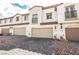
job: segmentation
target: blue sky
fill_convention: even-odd
[[[18,12],[23,13],[27,13],[29,11],[27,9],[23,9],[16,7],[14,7],[10,4],[13,3],[18,3],[22,6],[18,6],[21,7],[25,5],[31,7],[35,6],[34,5],[47,6],[60,3],[73,3],[71,2],[76,3],[79,1],[79,0],[0,0],[0,16],[2,14],[6,15],[10,15],[9,16],[13,14],[20,13]]]
[[[5,4],[10,3],[18,3],[23,4],[27,4],[32,7],[32,6],[37,5],[41,5],[45,6],[55,4],[59,3],[63,3],[64,1],[64,3],[71,2],[78,2],[78,0],[0,0],[0,3],[7,5]]]

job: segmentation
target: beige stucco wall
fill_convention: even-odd
[[[65,3],[63,4],[59,6],[58,6],[57,10],[58,20],[59,25],[58,23],[59,29],[58,30],[60,33],[59,32],[57,36],[61,36],[65,39],[66,39],[65,29],[67,28],[71,28],[74,27],[72,28],[79,27],[79,23],[78,25],[79,19],[79,3]],[[75,5],[75,10],[77,10],[77,19],[73,20],[66,21],[65,16],[65,8],[66,6],[70,6],[71,5]],[[62,23],[63,28],[61,30],[60,25],[61,27],[60,23]],[[60,37],[58,37],[58,38],[59,38]]]
[[[30,16],[29,20],[30,18],[30,24],[33,25],[39,25],[42,20],[42,7],[34,7],[33,9],[29,10],[30,13],[29,18]],[[34,14],[38,14],[38,24],[32,24],[32,15]]]
[[[28,18],[27,20],[24,20],[24,17],[22,15],[17,15],[12,18],[12,22],[10,22],[10,19],[6,19],[1,20],[1,24],[0,25],[3,25],[12,24],[25,23],[30,22],[29,17]],[[19,21],[16,21],[16,17],[18,17],[19,16]],[[4,23],[5,21],[6,20],[6,23]],[[28,15],[27,15],[26,16],[30,16]]]
[[[58,30],[55,30],[55,26],[57,26],[57,24],[45,25],[40,25],[40,23],[49,22],[56,22],[57,20],[57,15],[55,11],[54,12],[54,8],[44,9],[43,11],[42,7],[34,7],[34,8],[30,10],[30,16],[29,14],[30,19],[29,17],[30,21],[30,26],[31,30],[33,28],[52,28],[53,30],[53,35],[52,35],[54,39],[54,35],[55,36],[57,32],[56,31]],[[34,14],[38,14],[38,24],[32,24],[32,15]],[[52,19],[48,20],[46,18],[46,13],[49,13],[52,12]],[[31,34],[32,36],[32,33]]]
[[[16,15],[13,19],[12,18],[13,22],[9,23],[10,19],[7,19],[7,24],[6,22],[5,24],[3,19],[2,24],[0,24],[1,25],[14,24],[23,23],[27,23],[28,22],[31,24],[20,25],[10,26],[6,26],[0,27],[0,31],[1,29],[2,28],[10,28],[10,33],[14,34],[13,30],[14,32],[14,28],[25,27],[26,27],[26,36],[31,37],[32,35],[32,28],[48,28],[48,27],[53,29],[53,39],[55,35],[56,36],[58,37],[56,38],[60,38],[61,36],[65,39],[66,39],[65,28],[70,28],[75,27],[73,28],[78,27],[79,27],[79,23],[78,25],[79,20],[79,13],[78,15],[79,12],[79,4],[77,3],[65,3],[63,4],[59,6],[58,5],[57,12],[54,11],[54,8],[46,9],[43,10],[42,7],[34,7],[33,9],[29,10],[28,20],[24,21],[24,19],[22,15]],[[65,14],[64,16],[65,8],[63,7],[68,6],[70,5],[75,5],[75,10],[77,10],[77,15],[78,17],[77,18],[78,20],[74,19],[76,20],[70,21],[65,21]],[[32,15],[34,14],[38,14],[38,24],[32,24]],[[58,21],[58,24],[44,25],[40,25],[40,23],[47,22],[56,22],[54,21]],[[52,19],[48,20],[46,18],[46,13],[49,13],[52,12]],[[16,17],[19,16],[20,17],[20,21],[16,22]],[[63,27],[61,30],[61,24],[59,23],[62,23],[62,27]],[[56,30],[55,28],[56,25]]]
[[[66,33],[65,30],[66,30],[66,28],[79,28],[79,24],[78,23],[64,23],[62,26],[63,26],[63,29],[60,29],[61,32],[59,35],[62,36],[63,38],[66,39]],[[63,33],[61,34],[61,33]]]
[[[42,19],[43,17],[42,22],[52,22],[57,21],[57,11],[56,13],[55,8],[51,8],[43,10],[43,15]],[[52,13],[52,19],[46,19],[46,13]]]
[[[22,24],[22,25],[13,25],[12,27],[11,24],[29,23],[30,21],[29,21],[29,18],[27,20],[24,20],[24,16],[28,16],[29,17],[29,14],[28,15],[25,15],[23,16],[19,14],[19,15],[17,15],[13,17],[12,22],[10,22],[10,19],[3,19],[3,20],[1,20],[0,29],[2,29],[2,28],[9,28],[11,30],[9,32],[12,33],[12,35],[14,34],[14,28],[18,28],[18,27],[25,27],[25,28],[28,27],[29,24],[24,24],[24,25]],[[16,17],[19,16],[19,21],[18,22],[16,21]],[[2,26],[2,25],[8,25],[8,26]],[[3,22],[6,20],[6,23]],[[27,29],[26,29],[26,32],[27,32]],[[28,29],[28,32],[29,32],[29,29]],[[28,35],[28,33],[25,34]],[[0,33],[1,33],[1,30]],[[10,25],[10,26],[9,25]]]
[[[3,27],[0,27],[1,30],[2,28],[9,28],[11,30],[9,32],[12,33],[12,36],[14,34],[14,28],[22,28],[22,27],[25,27],[26,28],[28,27],[28,25],[3,26]],[[26,36],[28,33],[26,33]],[[26,31],[26,32],[28,32]],[[26,29],[27,30],[27,29]]]
[[[58,21],[59,23],[72,22],[79,22],[79,3],[65,3],[63,4],[59,6],[58,5],[57,11],[58,17]],[[65,21],[65,8],[66,6],[70,6],[71,5],[75,5],[75,10],[77,10],[77,19],[70,21]]]

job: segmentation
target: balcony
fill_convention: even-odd
[[[65,14],[65,19],[68,20],[77,20],[77,11],[75,10],[71,11],[66,11]]]

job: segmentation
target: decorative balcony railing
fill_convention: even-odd
[[[71,11],[66,11],[65,14],[65,19],[72,18],[77,18],[77,11],[75,10]]]

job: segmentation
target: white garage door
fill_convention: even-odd
[[[52,38],[53,36],[53,28],[33,28],[32,31],[32,37],[36,37],[45,38]]]
[[[14,35],[26,35],[26,28],[24,27],[20,27],[22,28],[14,28]]]

